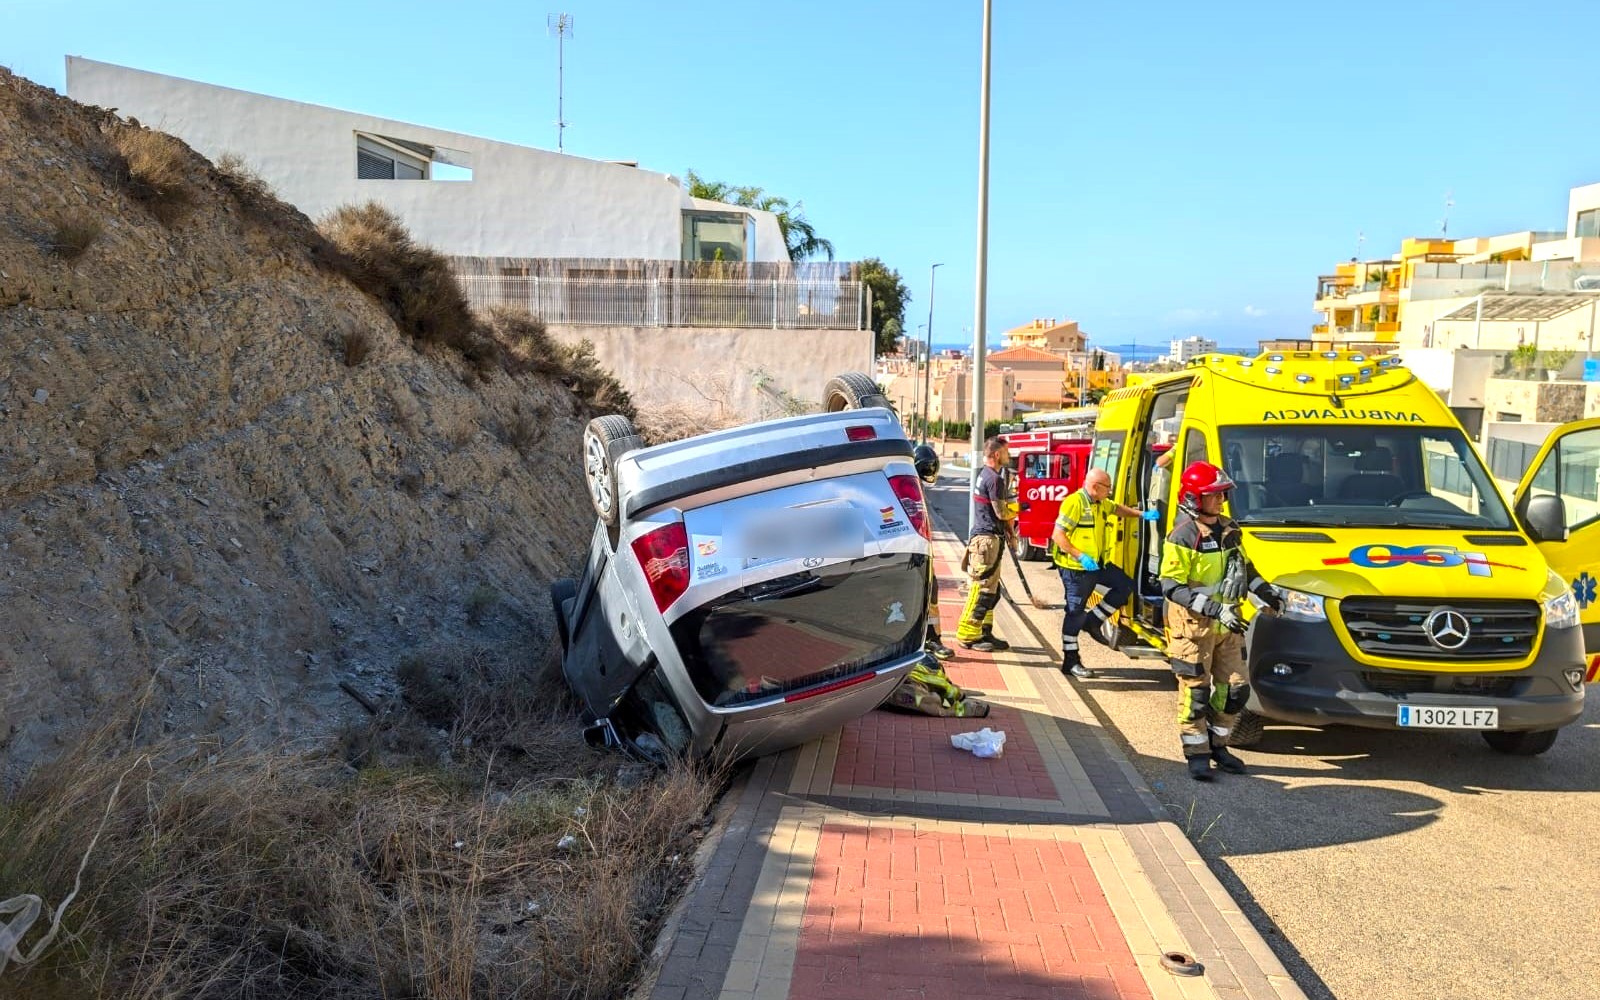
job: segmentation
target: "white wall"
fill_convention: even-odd
[[[1570,189],[1569,195],[1569,205],[1567,231],[1569,237],[1575,237],[1577,216],[1581,212],[1600,207],[1600,183]]]
[[[1505,351],[1438,348],[1430,349],[1403,347],[1397,352],[1403,364],[1425,384],[1443,396],[1451,407],[1484,407],[1487,380],[1500,368]]]
[[[750,419],[776,416],[784,398],[819,405],[827,380],[844,371],[873,372],[873,331],[780,330],[737,328],[657,328],[552,324],[548,332],[565,343],[592,342],[599,363],[612,370],[633,396],[641,411],[665,406],[684,407],[718,416],[731,413]]]
[[[71,56],[67,58],[67,95],[83,103],[116,108],[119,114],[175,135],[212,160],[228,152],[240,155],[283,198],[315,219],[336,206],[376,200],[398,213],[416,239],[444,253],[471,256],[680,259],[682,236],[681,210],[692,203],[678,181],[670,175],[170,77]],[[356,180],[356,135],[360,131],[452,149],[452,161],[473,168],[471,181]],[[756,219],[753,260],[788,260],[773,214],[727,206],[727,210],[746,212]]]

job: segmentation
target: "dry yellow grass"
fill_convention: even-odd
[[[125,179],[129,192],[138,200],[145,204],[162,223],[171,226],[181,219],[193,202],[194,194],[191,184],[191,152],[178,140],[167,134],[130,124],[115,131],[113,142],[125,165]]]
[[[57,220],[45,241],[47,250],[68,261],[77,261],[103,232],[103,227],[99,221],[84,213],[74,213]]]
[[[568,704],[543,690],[555,681],[536,670],[484,656],[439,654],[416,670],[445,694],[427,710],[447,719],[447,738],[408,708],[398,708],[347,734],[345,749],[363,747],[356,770],[334,754],[312,749],[249,755],[191,742],[120,752],[110,732],[36,777],[0,807],[0,886],[42,894],[51,907],[67,889],[118,779],[123,789],[87,868],[84,891],[66,915],[66,935],[35,966],[4,972],[3,995],[19,1000],[384,997],[469,998],[606,997],[622,995],[636,975],[665,906],[687,875],[689,856],[720,783],[717,776],[690,766],[623,779],[618,758],[585,749]]]

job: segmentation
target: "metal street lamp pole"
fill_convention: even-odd
[[[920,336],[914,335],[908,335],[906,339],[906,353],[913,363],[913,368],[911,373],[909,402],[912,418],[912,422],[908,429],[914,438],[918,415],[918,406],[921,399],[921,394],[918,382],[918,370],[916,366],[917,362],[913,345],[920,341]],[[923,326],[919,324],[918,331],[922,330]]]
[[[936,269],[944,263],[935,263],[930,266],[930,284],[928,321],[926,325],[926,338],[924,360],[925,365],[924,380],[922,440],[924,444],[928,443],[931,418],[931,381],[932,373],[931,350],[934,296]]]
[[[974,337],[974,360],[972,372],[974,405],[971,438],[971,483],[975,487],[981,461],[984,425],[984,394],[986,370],[986,328],[985,324],[987,265],[990,74],[992,0],[984,0],[983,13],[980,102],[978,224]],[[976,517],[976,501],[969,489],[968,532],[970,536]]]

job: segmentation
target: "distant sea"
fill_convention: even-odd
[[[1103,350],[1120,355],[1124,361],[1152,361],[1167,356],[1170,350],[1170,343],[1164,342],[1112,344],[1101,344],[1091,340],[1088,348]],[[1254,357],[1259,351],[1258,347],[1253,344],[1237,346],[1219,346],[1219,352]],[[971,351],[971,342],[965,343],[934,343],[933,351],[956,350]],[[996,341],[989,345],[990,352],[1002,349]]]

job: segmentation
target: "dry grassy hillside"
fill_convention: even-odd
[[[221,172],[177,142],[7,76],[0,79],[0,576],[0,748],[7,782],[148,687],[147,717],[157,733],[293,739],[357,709],[338,683],[381,697],[403,652],[420,644],[545,640],[547,581],[571,566],[592,525],[574,456],[588,408],[581,396],[538,370],[508,375],[500,344],[450,310],[449,293],[381,272],[415,262],[383,253],[384,219],[351,211],[337,232],[352,253],[340,254],[299,213],[267,196],[243,174]],[[365,294],[348,275],[377,292],[397,287],[417,302]],[[414,319],[403,331],[390,313]]]
[[[0,898],[36,893],[48,912],[83,881],[57,937],[38,962],[20,967],[0,950],[0,995],[33,998],[609,996],[627,987],[677,884],[715,786],[692,772],[644,775],[581,746],[569,701],[550,669],[547,583],[577,565],[593,524],[576,459],[581,428],[593,413],[632,410],[625,393],[584,351],[553,344],[527,316],[472,317],[442,262],[373,205],[342,210],[316,227],[236,164],[212,165],[175,139],[68,100],[0,69]],[[25,954],[46,939],[44,918],[22,940]]]

